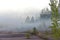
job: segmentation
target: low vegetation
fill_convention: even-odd
[[[25,37],[28,39],[30,39],[30,33],[26,33]]]

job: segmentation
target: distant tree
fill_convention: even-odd
[[[42,9],[41,13],[42,13],[46,12],[46,8]]]
[[[34,18],[33,15],[30,21],[33,22],[34,22]]]
[[[41,12],[42,14],[44,10],[42,10]]]
[[[25,22],[29,23],[30,21],[30,17],[28,16],[27,15]]]
[[[51,28],[52,36],[55,40],[58,40],[60,37],[60,29],[58,23],[58,11],[57,0],[50,0],[50,4],[49,4],[51,8],[51,15],[52,13],[51,17],[52,25],[50,28]]]
[[[46,11],[49,11],[48,7],[47,9],[46,7]]]

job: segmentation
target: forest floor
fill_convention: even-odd
[[[24,33],[20,34],[0,34],[0,40],[44,40],[42,39],[41,39],[36,36],[31,36],[30,39],[27,39],[24,35]]]
[[[45,37],[46,39],[46,35],[44,35],[41,33],[40,32],[40,37],[32,35],[31,34],[30,39],[27,39],[25,35],[27,34],[23,33],[14,33],[8,32],[10,33],[0,33],[0,40],[46,40]],[[49,40],[51,40],[50,38]]]

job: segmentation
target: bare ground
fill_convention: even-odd
[[[16,34],[17,33],[13,34],[0,34],[0,40],[43,40],[41,39],[36,36],[31,36],[30,39],[26,39],[25,34],[26,33],[22,33]]]
[[[11,38],[13,37],[9,38],[0,38],[0,40],[44,40],[42,39],[41,39],[35,36],[34,36],[29,39],[24,38],[26,37],[17,37]]]
[[[38,37],[38,36],[31,36],[30,39],[26,39],[26,37],[25,37],[25,33],[12,33],[13,32],[5,33],[5,32],[4,33],[0,33],[0,40],[44,40],[46,36],[46,35],[42,35],[42,33],[39,33],[41,37]],[[48,39],[51,40],[51,39]],[[49,38],[51,38],[49,37]]]

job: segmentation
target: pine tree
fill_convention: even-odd
[[[34,22],[34,17],[32,15],[31,22]]]
[[[50,4],[49,4],[51,8],[51,15],[52,13],[51,17],[52,25],[50,28],[51,28],[52,36],[55,40],[58,40],[60,36],[60,32],[59,28],[60,30],[58,23],[58,11],[57,0],[50,0]]]
[[[30,17],[28,16],[27,15],[25,22],[29,23],[30,21]]]

